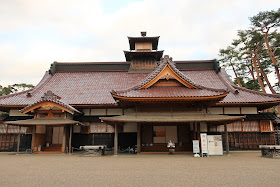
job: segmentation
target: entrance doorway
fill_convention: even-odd
[[[64,127],[53,127],[52,136],[52,144],[57,144],[62,145],[63,139],[63,135]]]
[[[165,124],[167,125],[159,125],[143,124],[141,127],[141,152],[168,152],[167,144],[170,140],[175,143],[176,146],[175,151],[177,152],[181,152],[192,151],[192,139],[193,139],[191,131],[190,126],[189,124],[175,125]]]

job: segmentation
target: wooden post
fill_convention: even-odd
[[[61,149],[62,153],[65,153],[66,147],[66,133],[67,129],[65,124],[64,126],[63,133],[62,147]]]
[[[226,143],[226,154],[228,157],[229,153],[229,141],[227,128],[227,124],[225,124],[225,129]]]
[[[115,130],[114,145],[114,155],[117,156],[118,154],[118,126],[119,125],[115,124]]]
[[[197,123],[197,137],[198,135],[197,139],[199,140],[200,143],[200,123]]]
[[[36,124],[34,127],[33,125],[32,136],[31,149],[33,153],[35,150],[35,140],[36,128]]]
[[[72,125],[69,125],[70,130],[69,139],[69,154],[73,153],[72,152]]]
[[[193,122],[192,126],[193,124],[193,140],[196,140],[195,125],[195,122]]]
[[[201,144],[202,146],[201,142],[200,131],[200,122],[197,122],[197,140],[199,140],[199,147],[201,155],[202,155],[202,149]]]
[[[20,141],[21,129],[21,125],[19,128],[18,138],[17,145],[17,154],[19,154],[20,145]]]
[[[137,153],[139,154],[141,151],[141,124],[138,123],[137,126]]]

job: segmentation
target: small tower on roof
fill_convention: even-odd
[[[158,50],[158,46],[159,36],[152,37],[148,37],[146,36],[147,32],[141,32],[141,36],[139,37],[128,37],[130,49],[130,51],[124,51],[125,56],[127,61],[131,62],[130,68],[129,71],[132,72],[150,72],[155,69],[156,66],[158,61],[160,61],[160,60],[163,55],[163,50],[159,51]]]

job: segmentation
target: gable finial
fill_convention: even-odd
[[[44,92],[44,96],[41,98],[44,100],[57,100],[62,99],[60,97],[56,95],[51,91],[50,90],[48,91],[45,93]]]

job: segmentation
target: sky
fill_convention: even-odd
[[[127,36],[140,36],[140,31],[147,31],[147,36],[160,36],[159,45],[159,50],[164,50],[164,55],[169,55],[175,60],[195,60],[218,59],[219,49],[227,47],[236,36],[237,30],[249,28],[249,18],[261,11],[268,11],[279,8],[279,0],[204,0],[102,0],[0,0],[0,85],[4,86],[17,83],[37,84],[54,61],[61,62],[92,62],[125,61],[123,50],[129,49]]]

